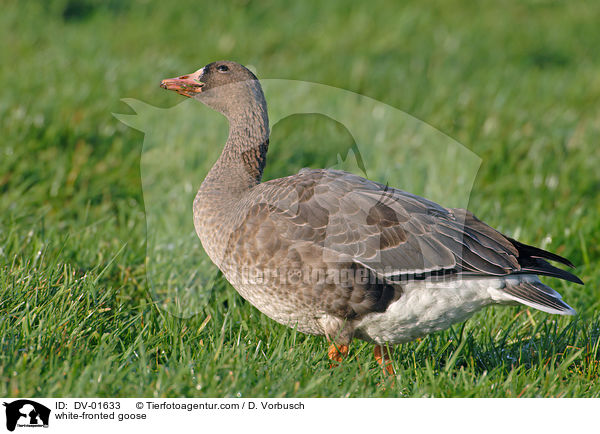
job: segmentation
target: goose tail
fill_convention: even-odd
[[[562,296],[553,289],[537,280],[525,280],[513,281],[513,279],[507,279],[506,285],[503,291],[510,299],[542,311],[553,314],[566,315],[575,315],[576,311],[562,300]]]

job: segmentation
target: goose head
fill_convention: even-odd
[[[257,78],[249,69],[235,62],[229,61],[218,61],[210,63],[191,74],[187,74],[174,78],[162,80],[160,86],[165,89],[174,91],[181,95],[199,100],[211,108],[220,112],[229,118],[236,113],[246,111],[255,106],[265,106],[264,94]]]

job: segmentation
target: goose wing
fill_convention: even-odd
[[[256,209],[261,208],[265,211],[255,223],[271,229],[264,234],[268,243],[285,240],[286,246],[304,246],[307,242],[317,247],[324,263],[343,263],[352,262],[359,264],[392,281],[418,278],[449,273],[488,276],[503,276],[516,273],[548,275],[580,283],[577,277],[548,263],[547,258],[572,266],[569,261],[557,255],[512,240],[479,220],[471,212],[461,209],[448,209],[421,197],[341,171],[305,169],[297,175],[260,184],[260,188],[252,198],[251,214],[256,214]]]

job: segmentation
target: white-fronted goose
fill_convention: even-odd
[[[552,314],[575,314],[558,293],[540,282],[538,275],[551,276],[582,284],[575,275],[551,265],[547,259],[573,267],[567,259],[541,249],[523,244],[496,231],[465,210],[445,208],[426,199],[341,171],[303,169],[296,175],[261,183],[269,141],[269,129],[266,102],[259,82],[253,73],[235,62],[220,61],[209,64],[192,74],[161,81],[162,87],[196,99],[226,116],[230,124],[229,136],[221,155],[200,187],[193,206],[195,227],[205,250],[227,279],[244,298],[272,319],[305,333],[326,336],[331,343],[329,357],[337,361],[348,352],[348,346],[354,337],[375,343],[375,356],[380,364],[386,361],[381,345],[406,342],[463,321],[486,305],[520,303]]]

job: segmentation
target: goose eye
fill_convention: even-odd
[[[221,72],[225,72],[229,71],[229,68],[225,65],[218,65],[217,68],[218,71]]]

